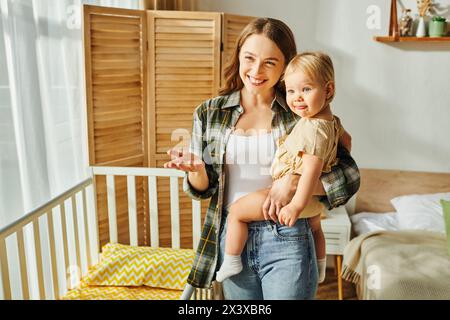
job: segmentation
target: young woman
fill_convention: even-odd
[[[173,159],[163,167],[174,168],[185,171],[184,191],[194,199],[212,198],[208,208],[196,257],[188,281],[193,287],[210,288],[217,268],[223,262],[228,206],[239,198],[257,190],[271,187],[263,207],[265,221],[249,223],[248,239],[242,255],[243,270],[237,275],[225,280],[222,284],[225,299],[314,299],[317,288],[317,263],[312,233],[307,219],[298,219],[292,227],[278,224],[278,215],[283,206],[290,202],[296,190],[300,175],[289,174],[273,182],[269,171],[275,152],[275,144],[278,139],[290,132],[300,118],[286,106],[285,93],[280,83],[280,79],[288,62],[296,55],[296,46],[292,31],[281,21],[269,18],[261,18],[253,21],[244,29],[239,37],[231,60],[225,72],[225,83],[220,92],[220,96],[204,102],[194,111],[193,128],[190,150],[168,150]],[[338,148],[339,163],[328,173],[322,175],[314,194],[323,196],[321,200],[330,208],[344,204],[359,188],[359,171],[353,160],[343,148]],[[264,146],[266,154],[250,160],[250,154],[261,153],[257,146]]]

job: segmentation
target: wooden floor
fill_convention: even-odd
[[[325,282],[321,284],[320,283],[316,297],[317,300],[338,300],[338,285],[336,276],[333,268],[329,268],[328,267]],[[344,296],[344,300],[357,300],[356,290],[353,284],[347,281],[343,281]]]

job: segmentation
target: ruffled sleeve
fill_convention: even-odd
[[[332,125],[333,122],[323,121],[313,121],[309,119],[302,118],[285,141],[284,145],[287,151],[292,155],[299,157],[304,153],[306,154],[313,155],[325,161],[329,153],[330,139],[334,140],[334,129]]]
[[[303,166],[302,155],[307,154],[316,156],[324,161],[323,172],[331,172],[331,167],[339,163],[336,156],[338,143],[339,138],[343,129],[338,118],[336,118],[332,121],[317,119],[310,119],[304,118],[300,119],[292,131],[282,142],[278,148],[272,170],[273,180],[281,177],[288,173],[303,174]]]

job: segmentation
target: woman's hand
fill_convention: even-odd
[[[280,224],[285,225],[291,227],[295,224],[301,211],[301,209],[296,207],[291,203],[282,208],[279,213],[278,216]]]
[[[341,137],[340,136],[339,143],[345,148],[346,148],[349,153],[351,152],[352,146],[352,138],[350,134],[346,131],[344,129],[344,132]]]
[[[276,223],[278,220],[280,210],[285,206],[290,203],[296,192],[300,176],[296,174],[288,174],[282,178],[275,180],[263,205],[263,212],[265,220],[271,220]],[[319,178],[317,182],[315,190],[313,194],[317,196],[321,196],[325,195],[325,191],[322,183]]]
[[[171,149],[167,151],[167,154],[171,156],[171,161],[165,163],[163,168],[173,168],[187,172],[193,172],[197,173],[205,170],[205,164],[199,157],[194,154],[182,149]]]
[[[295,193],[300,176],[292,174],[288,174],[282,178],[275,180],[263,205],[263,212],[265,220],[271,220],[277,222],[280,210],[291,201]]]

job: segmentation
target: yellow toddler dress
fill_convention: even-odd
[[[277,141],[278,148],[271,168],[271,173],[273,180],[279,179],[288,174],[296,173],[301,175],[303,170],[301,154],[304,153],[317,156],[324,161],[322,172],[330,172],[333,165],[337,164],[337,149],[340,136],[345,132],[338,117],[334,116],[332,121],[328,120],[312,118],[301,118],[290,133]],[[315,195],[307,205],[298,218],[308,218],[323,213],[324,207]]]

